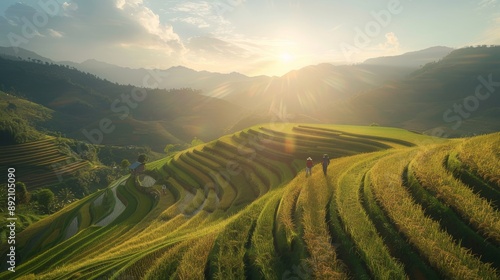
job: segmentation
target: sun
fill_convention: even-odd
[[[288,52],[284,52],[280,54],[280,60],[285,63],[287,63],[293,61],[294,58],[292,54]]]

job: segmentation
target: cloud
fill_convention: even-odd
[[[398,52],[399,50],[400,45],[398,37],[396,36],[394,32],[388,32],[390,33],[386,33],[385,36],[386,39],[385,43],[379,45],[380,49],[385,51],[392,52]]]
[[[57,31],[53,29],[48,28],[50,29],[47,29],[48,32],[51,37],[56,38],[61,38],[65,36],[60,32]]]
[[[181,12],[194,15],[197,15],[201,17],[211,16],[213,13],[213,5],[210,3],[206,1],[203,1],[199,2],[182,2],[178,4],[171,9],[172,11]]]
[[[74,0],[61,3],[59,7],[61,12],[56,15],[43,15],[48,19],[40,24],[33,24],[33,15],[42,11],[41,7],[17,3],[9,7],[5,12],[5,19],[1,22],[7,22],[9,26],[1,25],[0,30],[2,34],[16,34],[20,38],[18,46],[36,51],[43,55],[60,60],[66,60],[81,61],[86,59],[93,58],[120,65],[135,67],[142,66],[145,60],[140,57],[158,57],[151,60],[162,66],[176,65],[179,57],[185,52],[185,48],[179,35],[174,31],[172,26],[161,22],[159,16],[146,6],[142,0],[119,0],[111,1],[89,0]],[[27,20],[36,30],[36,36],[27,36],[23,34]],[[6,36],[0,36],[0,45],[13,45]],[[127,61],[126,57],[139,57]]]
[[[240,0],[230,1],[214,1],[216,2],[201,1],[193,2],[195,1],[184,2],[182,1],[169,9],[170,13],[175,14],[175,18],[171,21],[186,23],[190,25],[205,29],[206,35],[220,35],[229,34],[234,31],[234,27],[229,20],[226,19],[227,12],[235,9],[235,6],[239,5],[245,1]]]
[[[63,9],[66,11],[76,11],[78,9],[78,5],[76,3],[72,2],[64,2],[62,5]]]
[[[186,17],[182,18],[178,17],[179,18],[173,18],[172,21],[175,22],[183,22],[194,26],[198,28],[206,28],[210,27],[210,24],[206,22],[203,18],[197,17]]]
[[[499,0],[480,0],[477,7],[478,7],[478,9],[494,8],[496,5],[498,1]]]

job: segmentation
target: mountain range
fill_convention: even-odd
[[[498,123],[500,102],[494,92],[498,83],[500,46],[482,46],[455,50],[445,47],[434,47],[397,56],[370,59],[361,64],[347,65],[318,64],[291,71],[280,77],[259,76],[250,77],[237,73],[226,74],[197,71],[180,66],[164,69],[130,69],[92,60],[81,63],[56,62],[23,49],[14,54],[10,48],[0,48],[0,90],[29,100],[54,110],[54,116],[48,121],[38,124],[41,128],[59,131],[74,138],[100,140],[105,144],[144,144],[161,151],[165,144],[189,142],[195,136],[207,141],[231,132],[262,122],[309,122],[365,125],[369,124],[394,126],[449,137],[496,131],[500,129]],[[99,137],[103,121],[112,120],[114,137]],[[139,102],[129,101],[134,94],[139,100],[144,92],[148,96]],[[475,90],[482,85],[483,91],[477,95]]]

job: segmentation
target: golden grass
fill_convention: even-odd
[[[331,244],[331,238],[328,231],[326,220],[326,210],[332,190],[328,188],[326,180],[321,170],[317,167],[310,178],[305,178],[302,173],[298,178],[303,180],[296,180],[305,185],[300,195],[298,206],[303,208],[302,222],[304,231],[303,238],[309,255],[307,262],[311,268],[315,279],[348,279],[347,275],[344,270],[344,264],[338,259],[334,248]]]
[[[66,242],[28,261],[21,267],[26,279],[67,279],[71,277],[107,277],[122,279],[129,277],[151,279],[204,279],[207,266],[210,279],[240,279],[251,276],[267,279],[279,279],[296,272],[297,267],[284,261],[301,262],[301,269],[307,268],[300,276],[309,275],[317,279],[345,279],[353,275],[366,275],[348,269],[358,269],[348,259],[354,257],[365,263],[374,279],[406,279],[402,264],[393,257],[387,248],[392,240],[383,240],[364,209],[360,192],[364,175],[369,176],[374,197],[383,211],[426,261],[445,277],[452,279],[499,279],[496,271],[463,248],[439,227],[439,223],[425,216],[424,212],[405,189],[401,178],[404,168],[415,157],[411,166],[429,188],[439,188],[436,192],[443,201],[452,197],[466,207],[471,219],[482,220],[477,225],[491,240],[500,230],[492,225],[495,220],[484,219],[483,214],[495,217],[495,212],[474,210],[469,207],[483,207],[479,199],[469,206],[459,199],[470,199],[461,190],[460,182],[454,182],[442,165],[444,144],[401,149],[405,140],[421,146],[424,140],[450,143],[449,147],[457,149],[464,164],[487,170],[481,175],[490,178],[498,172],[497,162],[489,163],[484,158],[498,158],[498,136],[456,141],[433,141],[425,136],[388,128],[363,128],[336,126],[317,126],[377,137],[393,137],[404,141],[394,142],[377,140],[399,149],[390,151],[333,159],[325,179],[318,165],[313,168],[313,176],[305,178],[302,171],[291,183],[286,182],[303,167],[303,162],[293,158],[295,154],[287,154],[287,161],[278,162],[276,158],[284,157],[283,150],[295,142],[297,147],[316,143],[312,150],[328,149],[327,136],[308,141],[305,131],[298,137],[293,137],[295,124],[278,127],[251,128],[258,134],[249,131],[220,139],[225,144],[216,147],[217,141],[190,150],[148,165],[147,169],[156,169],[161,176],[167,176],[162,164],[171,164],[182,156],[184,163],[182,175],[190,178],[169,178],[174,196],[162,197],[151,211],[140,207],[140,200],[131,189],[127,194],[139,204],[135,212],[121,224],[111,228],[81,228],[82,233],[68,240],[75,243],[81,242],[66,259],[62,259]],[[208,166],[197,170],[205,173],[232,160],[240,162],[244,170],[237,176],[226,177],[220,172],[198,176],[197,182],[214,181],[220,196],[220,202],[215,190],[188,192],[186,182],[196,182],[185,170],[196,167],[193,162]],[[81,215],[87,211],[91,200],[83,200],[30,229],[31,234],[23,237],[25,242],[36,233],[50,224],[75,217],[66,213],[81,207],[74,214]],[[336,237],[329,230],[345,236],[339,242],[347,244],[352,241],[355,246],[341,249],[355,251],[359,256],[347,255],[345,265],[332,242]],[[263,144],[266,139],[271,141],[273,137],[278,153]],[[334,213],[335,227],[326,218]],[[85,239],[86,234],[97,233],[94,237]],[[44,266],[47,259],[47,268],[35,263],[41,261]],[[61,259],[51,260],[50,253]],[[221,150],[215,151],[203,147],[214,147]],[[279,141],[291,141],[284,146]],[[479,152],[485,146],[488,152]]]
[[[183,256],[181,261],[176,271],[174,279],[187,280],[201,280],[205,278],[205,267],[210,253],[214,244],[216,238],[216,234],[210,234],[198,240],[190,245],[190,247]]]
[[[251,255],[255,258],[254,262],[257,267],[264,278],[269,280],[278,279],[276,274],[278,255],[274,243],[275,242],[273,232],[274,224],[276,220],[275,214],[284,190],[282,189],[269,194],[270,197],[261,212],[257,220],[255,230],[251,241],[252,242]]]
[[[464,140],[462,144],[458,147],[459,153],[459,159],[470,168],[473,172],[477,172],[481,176],[487,181],[492,182],[496,187],[500,187],[500,133],[497,133],[488,135],[476,137]]]
[[[381,237],[378,233],[374,225],[364,210],[360,200],[360,188],[363,176],[377,160],[378,160],[387,153],[375,153],[375,154],[355,156],[350,158],[351,162],[350,167],[335,180],[331,182],[338,190],[336,198],[336,202],[339,215],[345,226],[345,229],[352,238],[358,249],[362,258],[375,278],[382,279],[403,279],[407,278],[402,264],[397,260],[393,258]],[[335,170],[336,163],[329,170]]]
[[[278,228],[282,225],[285,232],[287,242],[290,247],[293,238],[294,238],[298,235],[295,222],[294,221],[294,212],[296,205],[297,200],[300,193],[302,189],[302,185],[291,183],[286,188],[283,194],[278,210]]]
[[[410,168],[414,171],[415,175],[423,187],[431,191],[439,199],[449,205],[463,217],[466,221],[470,223],[478,230],[491,239],[498,245],[500,245],[500,213],[493,208],[489,202],[473,192],[470,188],[454,177],[443,165],[444,160],[454,146],[448,145],[444,145],[421,151],[415,157],[410,164]]]
[[[442,231],[438,222],[427,217],[420,205],[416,204],[404,186],[401,178],[405,167],[416,153],[416,149],[411,149],[381,159],[374,165],[369,174],[372,184],[372,189],[377,200],[389,217],[403,234],[407,237],[409,242],[415,246],[421,255],[425,256],[431,265],[438,269],[446,278],[455,279],[498,279],[496,272],[489,264],[483,263],[466,249],[459,246],[448,233]]]

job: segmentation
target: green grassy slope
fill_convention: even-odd
[[[16,169],[16,174],[17,180],[26,183],[29,189],[33,189],[44,186],[49,186],[60,182],[64,176],[68,176],[69,174],[73,174],[77,171],[87,169],[91,166],[90,162],[76,158],[67,152],[63,152],[56,138],[48,136],[44,136],[44,138],[40,140],[27,143],[14,145],[0,146],[0,166],[6,169],[11,167]],[[6,174],[2,174],[0,177],[3,181],[6,181]]]
[[[435,139],[406,131],[390,128],[287,124],[257,126],[181,152],[172,157],[147,165],[147,173],[159,180],[153,188],[161,192],[161,183],[168,186],[166,193],[145,192],[131,181],[123,178],[104,190],[76,203],[32,225],[18,235],[21,260],[18,264],[16,275],[19,279],[254,279],[401,279],[407,277],[411,279],[498,279],[500,246],[499,237],[500,213],[495,203],[500,197],[500,187],[497,180],[498,160],[491,162],[486,159],[499,158],[497,146],[488,146],[500,142],[500,133],[473,138],[453,140]],[[327,174],[323,175],[320,165],[314,165],[312,176],[306,177],[303,171],[306,157],[310,155],[317,164],[325,151],[332,158]],[[107,225],[99,226],[97,221],[112,214],[118,205],[126,206]],[[2,272],[0,279],[8,279],[12,274]],[[490,192],[476,191],[480,187]]]

